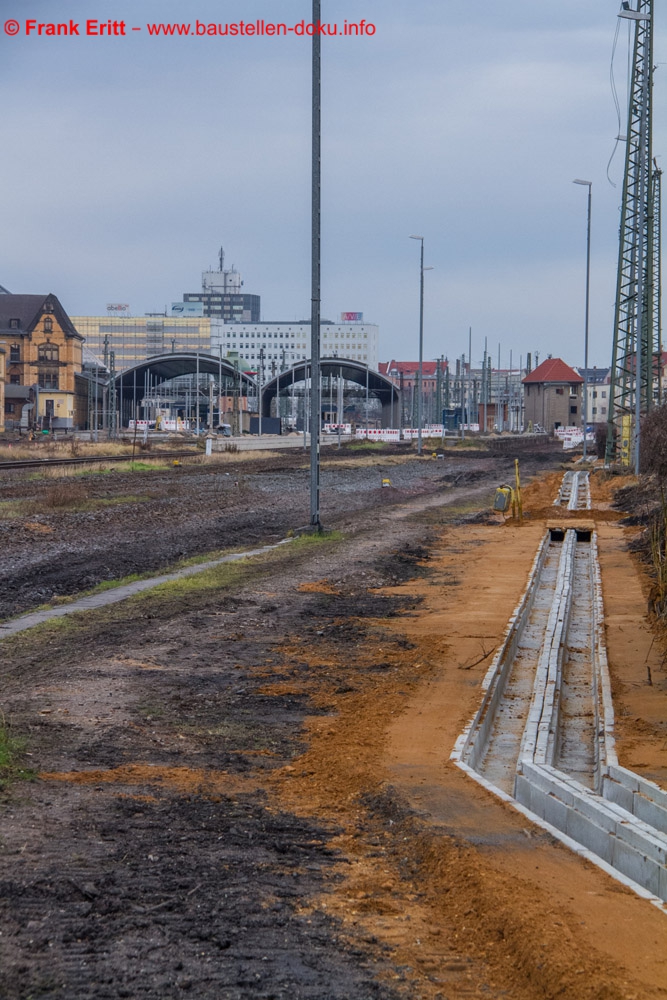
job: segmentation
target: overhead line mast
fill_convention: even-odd
[[[659,182],[655,175],[652,154],[653,0],[638,0],[636,9],[626,0],[618,16],[635,21],[635,29],[621,214],[606,458],[610,463],[616,455],[615,431],[619,435],[621,463],[632,466],[639,472],[640,461],[641,421],[659,398],[661,337],[660,333],[659,284],[655,278],[660,253]]]
[[[652,246],[651,250],[652,262],[652,318],[657,340],[657,363],[654,377],[657,382],[657,401],[659,406],[665,402],[662,386],[662,348],[661,295],[662,291],[661,268],[661,185],[662,172],[654,157],[653,164],[651,195],[651,213],[653,221],[651,228]]]

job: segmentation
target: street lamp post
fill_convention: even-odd
[[[421,245],[420,260],[420,305],[419,328],[419,355],[417,385],[417,412],[418,434],[418,456],[422,454],[423,397],[423,327],[424,305],[424,271],[433,269],[430,267],[424,267],[424,237],[417,235],[410,235],[410,238],[419,240]]]
[[[314,30],[312,41],[312,119],[311,168],[311,361],[310,365],[311,383],[310,442],[310,527],[318,531],[322,530],[320,519],[320,436],[321,426],[320,352],[321,242],[321,48],[319,31]],[[321,21],[321,0],[312,0],[312,23],[317,27]],[[308,372],[304,364],[304,378]],[[304,441],[305,437],[305,414],[304,410]]]
[[[587,461],[587,444],[588,400],[588,359],[589,325],[590,283],[591,222],[592,194],[592,182],[576,178],[573,183],[588,187],[587,206],[587,252],[586,275],[585,310],[584,364],[584,381],[583,420],[584,424],[583,447],[583,460]]]

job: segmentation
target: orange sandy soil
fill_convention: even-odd
[[[428,575],[388,591],[421,595],[423,603],[412,613],[378,623],[377,643],[359,643],[355,665],[385,660],[393,672],[391,678],[355,673],[354,691],[340,693],[327,678],[341,673],[334,649],[293,647],[285,652],[321,665],[321,682],[311,697],[338,710],[337,716],[311,718],[308,752],[271,779],[278,802],[298,812],[331,818],[341,829],[337,845],[346,859],[343,886],[320,902],[342,919],[353,934],[389,942],[413,979],[412,997],[447,1000],[466,997],[561,998],[568,1000],[650,1000],[667,997],[667,915],[570,851],[465,776],[449,759],[455,740],[479,704],[481,682],[523,590],[546,520],[569,517],[551,506],[562,474],[551,474],[524,489],[525,524],[447,526],[434,550]],[[584,514],[598,525],[609,658],[615,696],[619,758],[623,763],[667,785],[667,689],[662,647],[646,619],[646,583],[626,547],[628,532],[608,503],[619,482],[592,477],[593,511]],[[414,648],[404,651],[381,644],[388,629],[406,636]],[[369,808],[369,802],[384,803],[384,810]],[[647,664],[654,684],[647,683]]]
[[[264,693],[305,692],[329,713],[309,718],[307,752],[278,772],[237,775],[186,768],[153,768],[137,764],[106,771],[44,774],[40,777],[77,783],[166,786],[215,798],[263,785],[273,806],[330,821],[338,830],[341,880],[317,904],[342,920],[352,938],[390,944],[394,962],[406,973],[410,1000],[454,1000],[507,997],[518,1000],[650,1000],[667,999],[667,915],[567,849],[464,775],[448,758],[458,735],[475,712],[481,696],[481,683],[523,589],[547,521],[582,518],[552,507],[562,474],[548,474],[524,489],[525,524],[449,525],[440,531],[426,575],[386,591],[423,598],[415,611],[379,621],[352,649],[323,640],[316,648],[296,639],[284,650],[286,666],[302,660],[319,667],[317,683],[302,680],[303,673],[294,668],[290,682],[272,683],[272,671],[259,663],[255,672],[265,680]],[[610,507],[611,491],[623,483],[592,477],[593,509],[583,517],[597,523],[604,596],[609,660],[615,698],[620,762],[667,786],[667,678],[664,667],[665,647],[645,617],[648,583],[625,546],[632,531],[619,525],[621,515]],[[313,577],[292,583],[302,593],[337,593],[334,583]],[[408,639],[407,649],[396,645],[397,635]]]

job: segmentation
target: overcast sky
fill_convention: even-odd
[[[485,336],[496,365],[499,342],[503,366],[531,351],[583,364],[586,190],[571,183],[577,177],[593,181],[593,222],[590,363],[602,366],[610,362],[619,215],[624,147],[618,149],[607,181],[607,164],[619,130],[608,76],[620,2],[601,0],[322,0],[323,22],[365,21],[375,25],[374,36],[323,39],[322,315],[337,320],[341,311],[360,311],[380,328],[380,359],[417,357],[419,302],[419,245],[409,234],[424,235],[426,259],[425,358],[467,352],[469,326],[473,332],[473,363],[481,359]],[[0,231],[0,283],[13,292],[55,292],[71,315],[104,313],[108,302],[129,302],[134,315],[159,310],[200,287],[201,271],[216,262],[219,246],[244,277],[244,291],[261,295],[263,320],[306,318],[310,310],[310,41],[300,37],[150,37],[145,25],[155,22],[225,23],[261,19],[295,25],[311,16],[310,0],[97,0],[0,0],[3,147]],[[664,85],[665,22],[656,23],[655,152],[660,158],[665,146]],[[42,22],[79,22],[81,37],[25,37],[26,19]],[[614,67],[625,121],[628,34],[624,20]],[[128,37],[85,37],[89,17],[126,21]],[[13,17],[20,33],[10,37],[2,26]]]

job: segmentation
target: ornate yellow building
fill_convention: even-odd
[[[55,295],[24,295],[0,294],[0,348],[4,350],[6,368],[3,382],[32,390],[31,425],[52,428],[72,428],[74,424],[75,374],[81,371],[83,338],[78,332]],[[26,405],[8,398],[2,408],[8,425],[18,426]],[[9,405],[17,412],[8,413]]]

